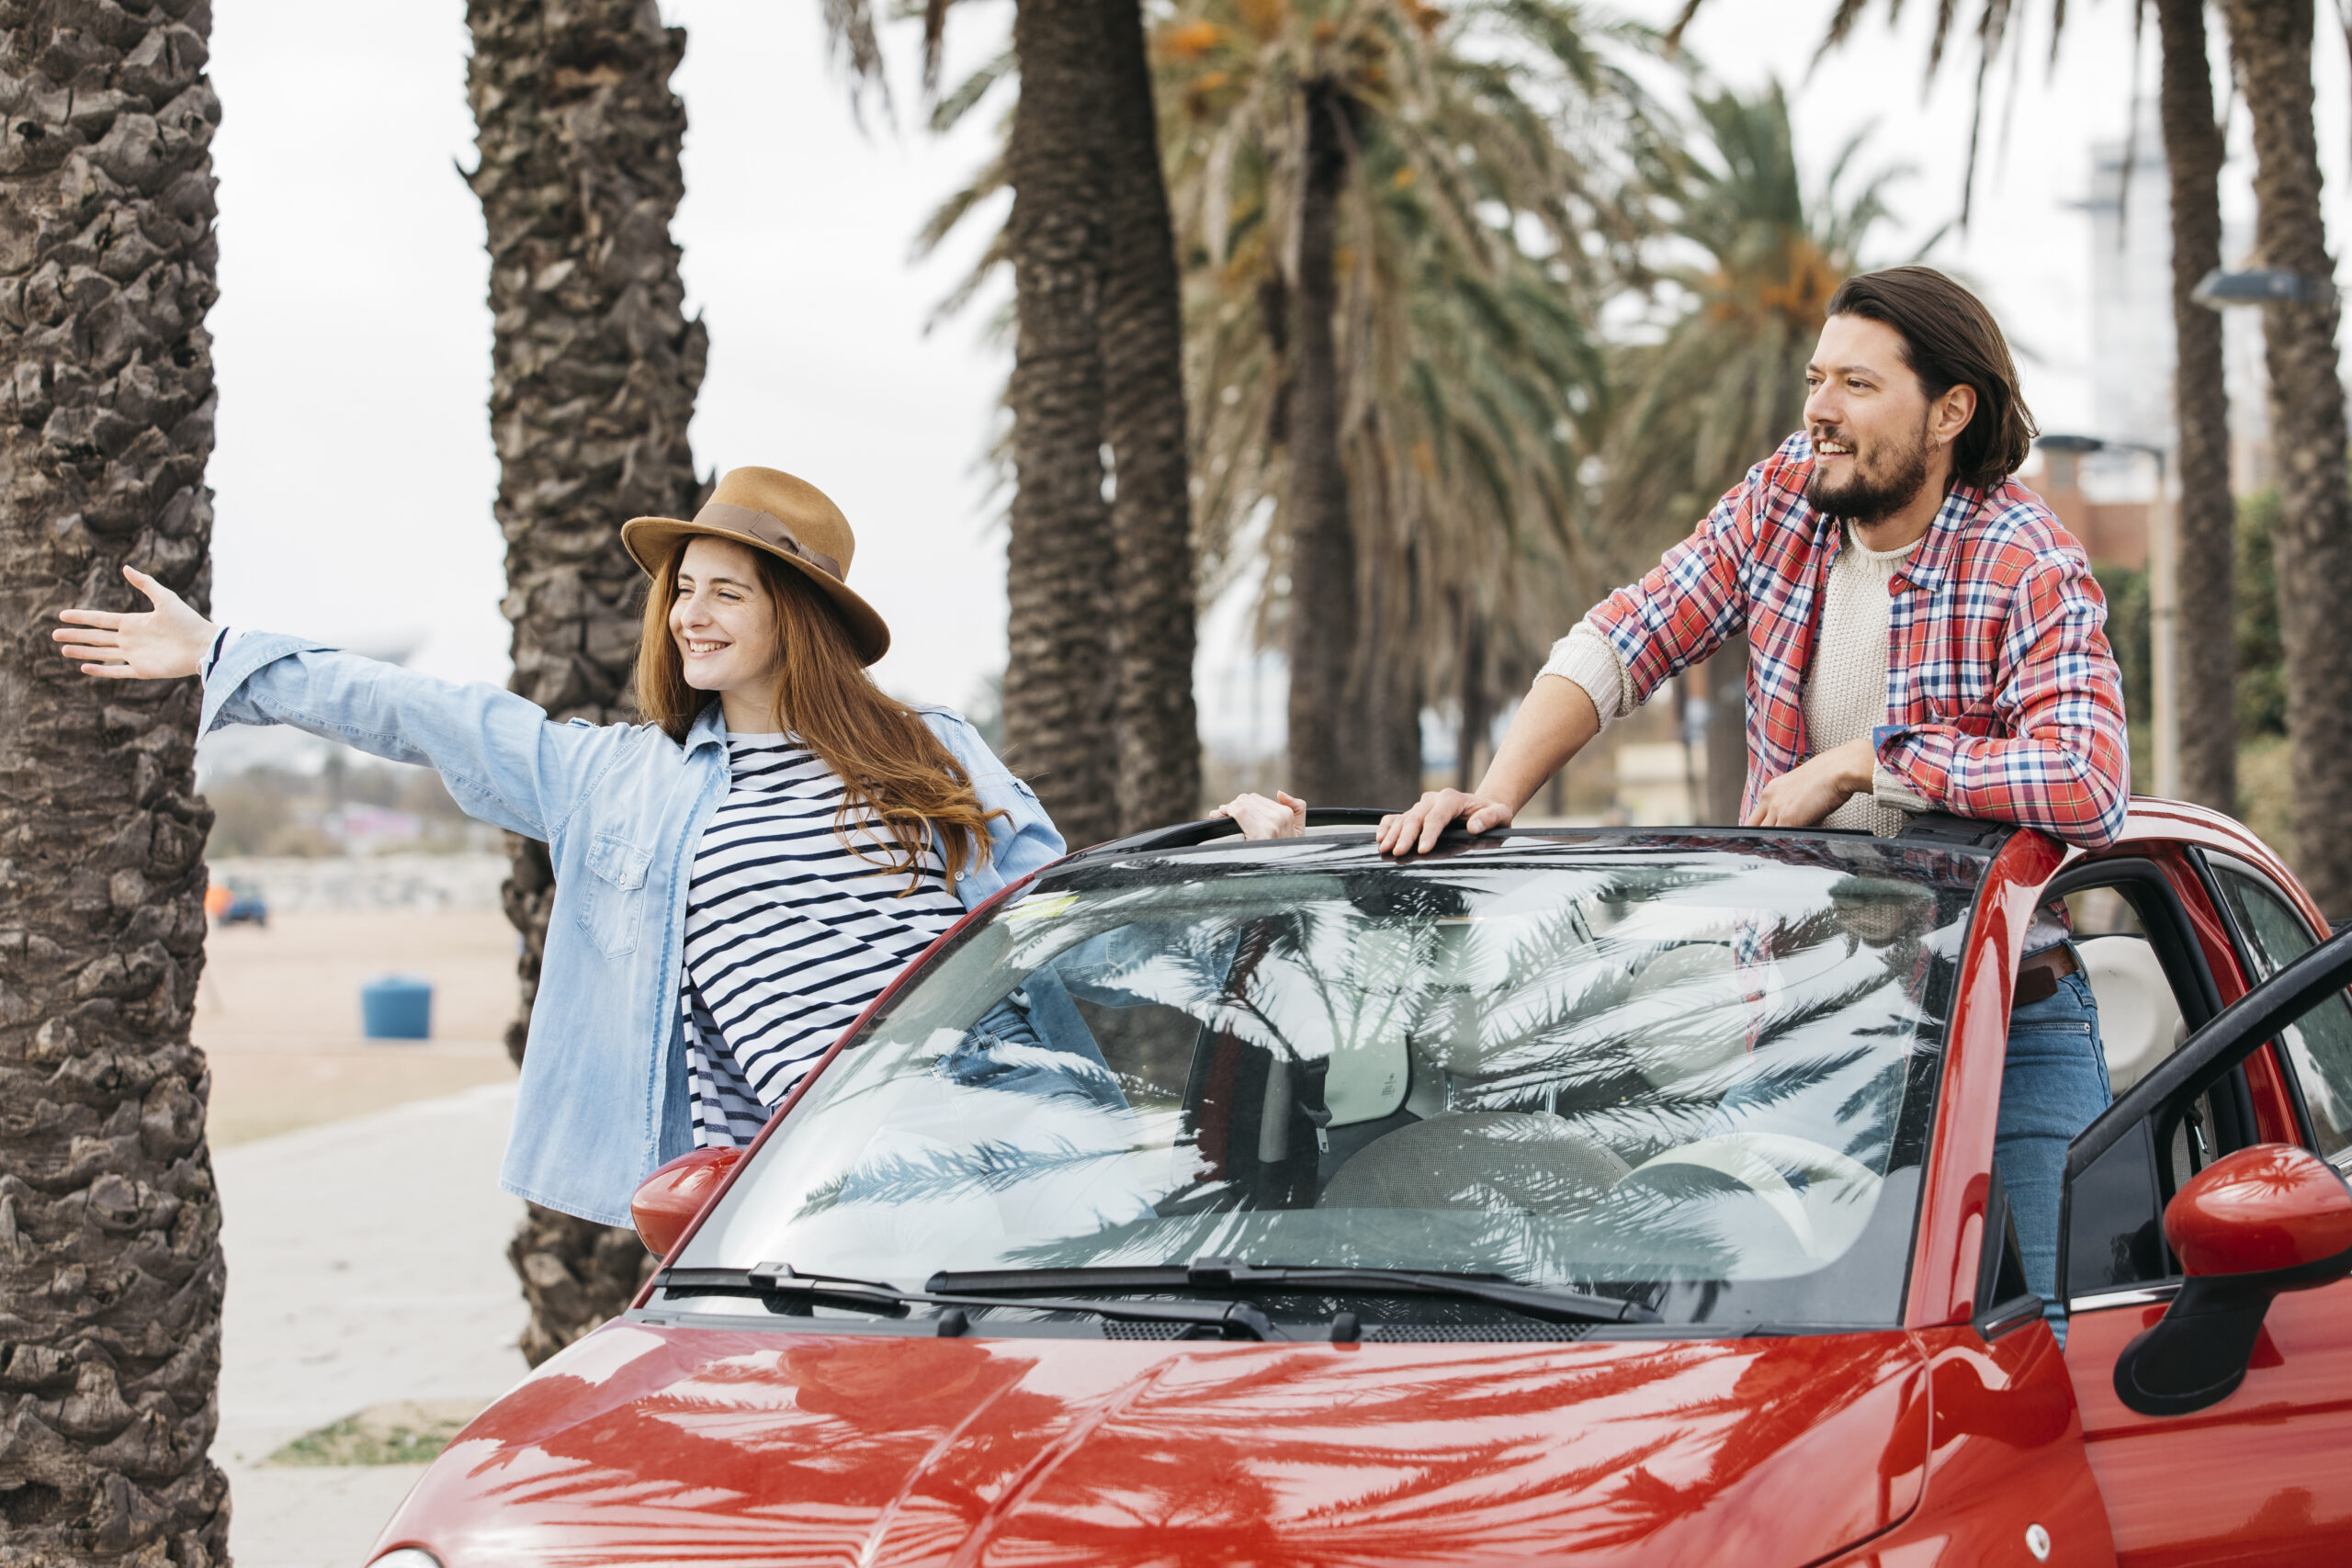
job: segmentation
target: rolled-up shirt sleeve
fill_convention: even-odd
[[[1581,622],[1554,645],[1549,658],[1537,676],[1559,676],[1579,686],[1591,698],[1603,729],[1634,706],[1626,664],[1601,632],[1588,622]]]

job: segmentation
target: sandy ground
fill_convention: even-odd
[[[217,927],[209,934],[207,965],[198,991],[194,1036],[209,1058],[214,1079],[209,1127],[215,1148],[488,1084],[514,1081],[502,1036],[515,1010],[515,932],[494,908],[455,911],[328,911],[279,914],[268,928]],[[367,1041],[361,1035],[359,989],[366,981],[389,972],[417,976],[434,983],[433,1038],[426,1042]]]
[[[231,1554],[238,1568],[358,1568],[389,1516],[424,1472],[420,1465],[286,1467],[262,1463],[284,1443],[335,1421],[391,1402],[421,1400],[485,1405],[527,1371],[515,1344],[527,1314],[503,1251],[522,1215],[522,1203],[497,1190],[495,1177],[514,1097],[511,1085],[492,1085],[217,1151],[228,1267],[220,1426],[212,1454],[231,1479]]]
[[[417,1399],[486,1404],[526,1371],[514,1345],[527,1314],[503,1252],[523,1208],[495,1184],[514,1100],[514,1074],[500,1040],[514,1004],[514,933],[497,911],[282,913],[266,931],[240,927],[211,932],[194,1031],[214,1074],[210,1120],[229,1263],[220,1427],[213,1455],[232,1478],[232,1552],[240,1568],[356,1568],[422,1466],[277,1467],[261,1462],[289,1439],[387,1403]],[[366,1042],[360,1034],[359,985],[386,971],[420,976],[435,983],[434,1039],[425,1043]]]

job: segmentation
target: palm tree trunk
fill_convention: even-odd
[[[1346,797],[1328,804],[1402,807],[1418,797],[1421,788],[1422,601],[1418,543],[1395,516],[1396,490],[1382,458],[1374,454],[1363,465],[1365,534],[1369,547],[1362,574],[1364,586],[1352,667],[1352,728],[1347,743],[1356,768]],[[1367,446],[1385,447],[1377,409],[1367,412]]]
[[[2234,812],[2236,742],[2233,558],[2235,508],[2229,474],[2228,400],[2223,378],[2222,319],[2192,299],[2194,285],[2221,263],[2221,219],[2217,185],[2225,148],[2213,109],[2203,0],[2156,0],[2164,62],[2160,110],[2169,176],[2176,341],[2177,465],[2180,490],[2177,525],[2179,595],[2180,786],[2186,797],[2224,812]]]
[[[200,693],[193,682],[105,683],[57,658],[48,632],[64,607],[145,608],[119,574],[129,561],[203,607],[209,603],[214,386],[206,315],[218,292],[210,142],[220,111],[205,74],[209,16],[204,8],[54,0],[6,7],[0,71],[0,378],[10,403],[0,425],[0,604],[10,636],[0,669],[0,1558],[29,1565],[225,1562],[228,1483],[208,1456],[217,1426],[223,1263],[220,1208],[205,1134],[209,1069],[189,1035],[206,933],[202,852],[213,814],[194,793],[192,767]]]
[[[1104,389],[1104,434],[1113,454],[1115,484],[1110,514],[1116,558],[1117,692],[1115,723],[1119,831],[1131,832],[1195,816],[1201,807],[1200,753],[1193,685],[1195,605],[1179,278],[1139,0],[1099,0],[1107,104],[1102,128],[1107,186],[1108,260],[1102,294],[1100,335]]]
[[[651,0],[579,0],[557,8],[535,0],[469,0],[469,97],[478,125],[479,168],[469,180],[486,216],[494,332],[491,422],[502,471],[494,511],[507,543],[508,593],[501,607],[514,625],[514,688],[560,717],[611,722],[636,716],[627,690],[639,637],[641,576],[618,545],[618,525],[637,514],[690,515],[700,496],[686,434],[708,346],[703,324],[684,319],[678,250],[668,231],[682,192],[683,105],[667,85],[684,49],[684,29],[663,28]],[[522,1348],[535,1365],[628,1304],[650,1260],[633,1235],[533,1206],[509,1251],[533,1311]],[[508,1030],[508,1051],[521,1062],[555,887],[546,847],[516,837],[503,901],[523,940],[521,1014]]]
[[[1348,177],[1350,152],[1345,97],[1332,83],[1321,79],[1306,85],[1294,317],[1289,335],[1293,357],[1286,408],[1291,471],[1286,510],[1290,541],[1288,745],[1293,790],[1314,804],[1345,805],[1361,786],[1347,752],[1351,662],[1356,649],[1358,584],[1356,549],[1341,451],[1340,374],[1335,329],[1338,287],[1335,254],[1339,203]]]
[[[1098,0],[1019,0],[1013,28],[1022,83],[1006,158],[1014,200],[1007,229],[1018,316],[1015,361],[1009,389],[1016,478],[1008,546],[1009,648],[1003,708],[1008,749],[1073,848],[1114,837],[1120,820],[1113,777],[1113,708],[1117,675],[1111,660],[1115,555],[1103,487],[1104,382],[1100,312],[1106,258],[1101,73],[1102,30]],[[1151,462],[1139,452],[1148,487]]]
[[[1705,680],[1709,711],[1704,740],[1705,761],[1704,799],[1698,820],[1704,824],[1731,826],[1739,823],[1748,761],[1746,738],[1745,691],[1747,662],[1745,634],[1729,637],[1700,668]]]
[[[2296,273],[2316,284],[2310,299],[2265,308],[2266,355],[2282,510],[2275,546],[2286,669],[2299,874],[2333,920],[2352,916],[2352,649],[2344,633],[2352,623],[2352,486],[2347,486],[2346,414],[2337,342],[2339,312],[2320,205],[2321,175],[2315,145],[2312,51],[2314,19],[2312,0],[2228,0],[2226,15],[2232,54],[2252,117],[2256,153],[2256,242],[2265,265]]]
[[[1465,607],[1459,656],[1459,720],[1454,788],[1465,794],[1474,789],[1483,774],[1483,754],[1494,716],[1487,681],[1485,615],[1475,607]]]

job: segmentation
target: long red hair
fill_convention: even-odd
[[[984,863],[989,854],[989,818],[1004,813],[983,810],[968,773],[914,709],[885,694],[872,682],[830,601],[799,572],[763,551],[752,552],[774,606],[782,676],[775,717],[777,730],[793,733],[844,782],[842,818],[855,803],[864,805],[892,837],[901,855],[880,869],[909,875],[909,894],[921,885],[921,852],[928,837],[936,840],[950,887],[967,865]],[[675,740],[683,740],[710,695],[688,686],[669,622],[687,541],[681,539],[655,577],[648,595],[634,682],[640,714]]]

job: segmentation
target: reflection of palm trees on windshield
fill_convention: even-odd
[[[1278,900],[1239,877],[1200,893],[1163,886],[1071,907],[1025,970],[996,971],[1000,999],[1057,987],[1101,1008],[1148,1006],[1200,1026],[1182,1111],[1137,1110],[1069,1093],[1013,1094],[1011,1081],[941,1072],[958,1098],[917,1137],[877,1135],[851,1164],[808,1190],[797,1219],[859,1205],[928,1206],[1018,1195],[1023,1213],[1057,1224],[1005,1236],[1007,1258],[1040,1263],[1163,1261],[1246,1245],[1252,1213],[1317,1208],[1349,1158],[1404,1128],[1450,1115],[1480,1133],[1482,1166],[1436,1201],[1459,1213],[1453,1237],[1518,1279],[1589,1279],[1645,1258],[1703,1278],[1732,1256],[1724,1209],[1691,1201],[1690,1183],[1595,1184],[1594,1162],[1546,1139],[1599,1146],[1622,1173],[1663,1153],[1735,1133],[1796,1137],[1882,1175],[1893,1166],[1905,1104],[1925,1085],[1941,1040],[1931,980],[1951,928],[1936,893],[1835,855],[1826,863],[1721,855],[1700,861],[1284,878]],[[1329,1135],[1352,1122],[1363,1129],[1346,1147]]]
[[[1727,1101],[1750,1121],[1834,1095],[1810,1120],[1843,1133],[1831,1145],[1883,1171],[1902,1055],[1931,1021],[1917,1002],[1917,976],[1861,940],[1837,901],[1824,895],[1814,908],[1760,908],[1753,873],[1711,865],[1599,867],[1548,908],[1522,917],[1476,912],[1498,903],[1498,879],[1414,879],[1425,897],[1409,915],[1333,900],[1261,921],[1270,945],[1248,983],[1210,1015],[1210,1026],[1300,1067],[1365,1058],[1367,1039],[1398,1042],[1411,1054],[1413,1071],[1443,1075],[1446,1110],[1544,1112],[1575,1120],[1630,1160],[1720,1130]],[[1739,966],[1743,943],[1765,953],[1772,984]],[[1689,917],[1674,934],[1668,910]]]

